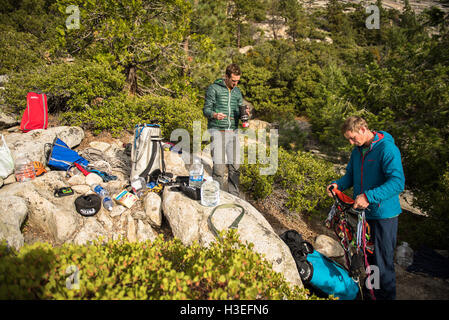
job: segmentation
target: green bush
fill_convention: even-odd
[[[107,64],[83,60],[77,60],[73,63],[62,63],[39,67],[16,73],[12,75],[10,80],[5,87],[5,101],[15,112],[22,113],[26,106],[26,96],[29,91],[40,90],[48,95],[48,102],[49,112],[60,111],[79,111],[84,110],[86,106],[91,105],[99,99],[106,99],[111,96],[115,95],[122,90],[125,81],[124,76],[120,71],[113,69]]]
[[[409,226],[409,230],[406,231],[412,235],[410,239],[406,239],[413,245],[414,243],[417,247],[424,244],[429,247],[439,249],[449,249],[449,216],[447,213],[447,209],[449,205],[449,163],[447,163],[446,168],[442,170],[438,178],[434,179],[433,187],[427,186],[427,189],[415,189],[414,194],[416,198],[414,202],[418,207],[423,208],[426,212],[430,212],[429,216],[423,218],[423,222],[416,226]]]
[[[68,123],[75,125],[79,125],[87,129],[91,129],[96,134],[106,130],[110,132],[115,136],[119,134],[122,130],[132,130],[136,124],[143,123],[150,123],[154,121],[161,124],[163,136],[168,139],[173,130],[181,128],[187,130],[192,134],[193,121],[202,121],[202,128],[206,128],[205,118],[202,113],[202,107],[197,103],[188,97],[180,98],[173,98],[165,96],[148,95],[142,96],[129,96],[123,93],[106,100],[105,100],[94,106],[87,106],[84,110],[77,112],[69,112],[63,115],[63,119]]]
[[[0,299],[154,299],[158,300],[181,299],[305,299],[317,297],[307,295],[307,291],[296,286],[291,288],[282,275],[273,271],[269,263],[252,250],[253,245],[242,244],[235,231],[230,231],[219,241],[213,242],[209,248],[203,248],[197,242],[190,246],[184,246],[178,238],[167,242],[160,235],[155,241],[138,242],[132,243],[120,240],[101,243],[100,241],[85,246],[66,244],[61,247],[53,247],[48,244],[37,243],[23,246],[18,253],[0,244]]]
[[[28,33],[18,32],[9,27],[0,24],[0,74],[7,74],[11,72],[14,72],[25,69],[37,64],[43,60],[43,49],[39,46],[38,39],[33,35]]]
[[[0,74],[9,74],[13,72],[28,70],[31,67],[45,64],[50,62],[54,57],[57,50],[56,29],[57,22],[66,19],[62,15],[56,16],[52,6],[54,1],[40,0],[23,0],[19,1],[11,0],[2,0],[0,7]]]
[[[332,205],[332,199],[327,196],[325,189],[329,182],[336,178],[336,173],[329,162],[316,158],[311,154],[303,151],[291,152],[287,152],[283,148],[279,148],[278,157],[278,168],[274,175],[261,175],[259,169],[264,165],[256,164],[246,164],[242,165],[242,169],[241,184],[244,190],[250,191],[256,199],[261,199],[266,197],[271,194],[274,188],[280,188],[286,193],[287,199],[286,205],[290,208],[299,212],[312,214],[317,212]]]

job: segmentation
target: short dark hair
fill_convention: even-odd
[[[348,118],[347,118],[343,124],[341,128],[341,131],[343,134],[349,131],[355,132],[360,130],[363,126],[364,127],[368,128],[367,122],[362,118],[358,116],[352,116]]]
[[[227,77],[231,77],[232,74],[237,75],[241,75],[241,71],[238,65],[234,63],[228,65],[226,69],[226,75]]]

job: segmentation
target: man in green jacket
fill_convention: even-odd
[[[218,181],[223,191],[223,178],[227,166],[228,170],[228,192],[239,197],[239,183],[240,147],[238,135],[238,127],[240,115],[240,108],[243,104],[243,99],[241,91],[237,86],[240,79],[241,73],[239,66],[235,64],[230,64],[226,69],[225,77],[217,80],[209,86],[206,92],[203,113],[208,120],[208,128],[212,138],[212,147],[213,167],[212,176],[214,180]],[[249,114],[248,106],[245,111]]]

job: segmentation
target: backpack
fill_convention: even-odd
[[[21,121],[20,128],[23,132],[27,132],[31,130],[38,129],[47,129],[48,123],[48,119],[47,96],[43,93],[39,94],[34,92],[29,92],[27,95],[27,106],[23,114]]]
[[[85,159],[79,155],[76,151],[72,150],[59,138],[55,137],[54,142],[50,146],[51,149],[49,150],[47,158],[47,165],[51,168],[55,170],[62,170],[67,171],[75,162],[85,167],[90,163]],[[50,144],[46,144],[46,148],[47,146]]]
[[[342,300],[355,300],[359,291],[359,285],[349,275],[346,269],[334,261],[328,258],[317,251],[313,247],[309,242],[303,240],[301,235],[294,230],[288,230],[279,236],[289,247],[298,269],[299,274],[305,286],[318,295],[332,295]]]
[[[155,172],[159,172],[165,175],[165,165],[163,153],[161,132],[160,125],[156,124],[142,124],[135,126],[133,141],[131,149],[131,171],[130,178],[137,176],[143,177],[147,182],[153,176]]]

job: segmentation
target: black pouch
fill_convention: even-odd
[[[89,217],[87,216],[92,216],[99,212],[101,208],[102,200],[98,195],[94,194],[90,194],[88,195],[84,195],[80,196],[76,199],[75,200],[75,207],[77,212],[84,216]]]
[[[186,184],[190,183],[189,182],[189,176],[177,176],[175,180],[175,183]]]
[[[182,193],[186,195],[188,197],[193,200],[200,200],[201,198],[201,189],[199,188],[190,186],[187,184],[182,183],[179,187]]]

